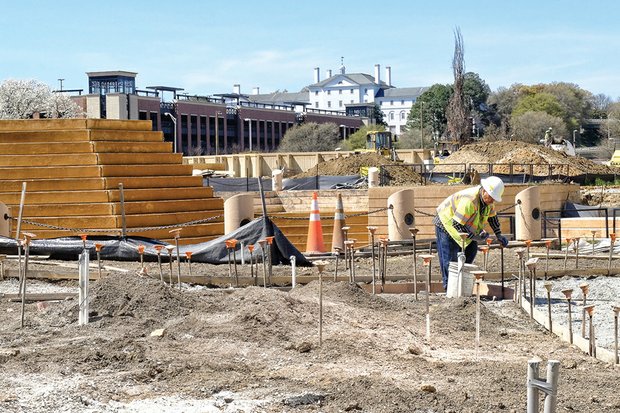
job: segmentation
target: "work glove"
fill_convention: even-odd
[[[481,230],[478,236],[479,239],[484,242],[489,237],[489,233],[484,230]]]
[[[497,238],[498,242],[504,247],[506,247],[508,244],[508,240],[505,236],[501,235],[498,235]]]

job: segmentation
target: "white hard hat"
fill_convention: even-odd
[[[481,179],[481,185],[484,190],[497,202],[502,202],[502,197],[504,190],[504,184],[502,180],[498,177],[494,176],[489,176],[491,177]]]

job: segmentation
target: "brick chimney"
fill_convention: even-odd
[[[380,66],[379,64],[375,64],[375,82],[376,84],[380,84]]]
[[[392,86],[391,81],[391,68],[390,66],[386,66],[386,71],[385,69],[386,75],[386,79],[385,81],[388,86]]]

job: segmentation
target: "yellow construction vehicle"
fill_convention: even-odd
[[[373,152],[373,151],[384,156],[388,157],[392,160],[396,161],[397,159],[394,144],[397,140],[396,135],[392,135],[392,133],[388,131],[368,131],[366,137],[366,151]]]

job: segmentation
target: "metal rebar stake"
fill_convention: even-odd
[[[564,294],[568,304],[568,324],[569,340],[569,344],[573,344],[573,339],[572,318],[572,310],[571,299],[573,290],[571,289],[566,289],[561,291]]]
[[[614,346],[615,364],[619,364],[620,363],[618,350],[619,350],[618,326],[618,318],[620,310],[620,304],[616,304],[612,306],[614,313]]]
[[[417,281],[417,248],[416,237],[420,229],[414,228],[408,228],[412,236],[413,240],[412,244],[413,244],[413,278],[414,298],[416,302],[418,300]]]
[[[550,333],[553,333],[552,316],[551,294],[552,287],[552,283],[550,282],[545,282],[544,285],[545,290],[546,288],[547,296],[548,317],[549,329]]]
[[[421,254],[420,257],[423,261],[423,266],[428,266],[428,273],[426,281],[426,307],[425,311],[426,321],[426,339],[430,341],[430,301],[431,279],[431,262],[434,255],[426,254]]]
[[[536,267],[538,258],[532,258],[527,260],[526,265],[530,273],[529,284],[529,289],[530,311],[530,319],[533,319],[533,314],[535,299],[535,289]]]
[[[367,228],[370,234],[371,238],[371,249],[372,271],[372,295],[376,294],[376,271],[375,250],[375,246],[374,235],[377,227],[369,226]]]
[[[156,251],[160,276],[160,281],[163,282],[163,272],[161,256],[161,250],[164,248],[163,245],[155,245],[154,248]]]
[[[586,310],[585,308],[587,304],[587,295],[589,291],[589,287],[588,283],[581,283],[579,286],[582,292],[582,317],[581,332],[582,338],[585,338],[586,332]]]

